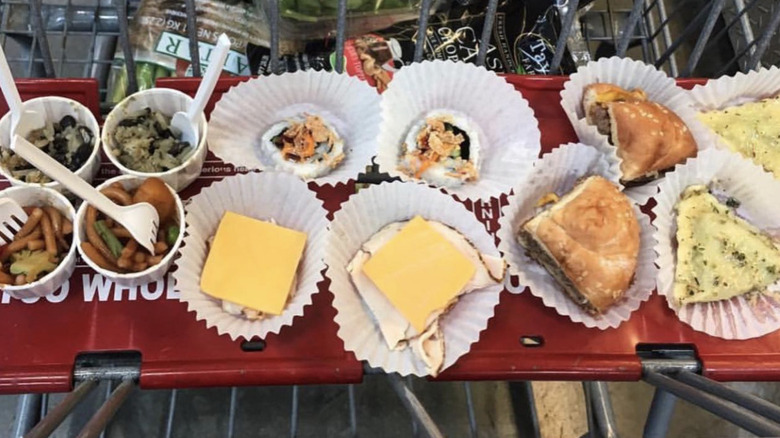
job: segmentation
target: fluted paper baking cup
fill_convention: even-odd
[[[484,68],[465,63],[457,63],[449,61],[426,61],[406,67],[398,72],[382,96],[382,120],[376,161],[382,171],[405,180],[412,179],[398,169],[401,147],[409,131],[427,115],[433,112],[451,113],[465,118],[479,137],[481,148],[479,152],[478,179],[446,190],[461,197],[473,200],[492,197],[508,192],[527,173],[540,151],[540,132],[533,111],[519,92],[502,78]]]
[[[313,180],[321,184],[341,182],[356,178],[369,165],[376,152],[376,139],[379,131],[380,115],[379,96],[373,87],[355,77],[331,72],[309,70],[257,78],[239,84],[230,89],[217,104],[212,114],[209,129],[209,148],[217,157],[230,164],[258,170],[273,169],[276,164],[271,155],[262,145],[262,137],[272,126],[285,121],[299,118],[306,114],[317,115],[333,127],[344,141],[344,160],[328,173]]]
[[[769,69],[763,69],[746,73],[740,72],[733,76],[726,76],[716,79],[709,80],[705,85],[697,85],[689,92],[695,111],[700,112],[725,109],[726,108],[760,100],[766,98],[776,96],[780,93],[780,68],[774,66]],[[710,130],[715,145],[720,149],[731,150],[722,138]]]
[[[312,303],[312,295],[318,291],[317,285],[322,279],[324,249],[327,223],[325,211],[313,192],[308,189],[307,184],[293,175],[279,172],[264,172],[230,176],[204,189],[190,200],[186,208],[187,235],[181,248],[181,257],[175,262],[178,269],[173,273],[180,296],[180,300],[187,303],[188,311],[195,312],[197,320],[204,320],[208,328],[215,327],[220,335],[227,334],[234,340],[239,338],[250,339],[255,336],[264,337],[271,333],[277,333],[285,326],[292,325],[294,317],[303,315],[304,307]],[[200,278],[208,255],[207,240],[214,235],[223,216],[228,211],[262,220],[273,220],[280,226],[307,233],[306,247],[297,272],[297,286],[282,314],[252,321],[239,315],[229,314],[223,310],[221,301],[203,293],[200,288]]]
[[[663,72],[648,64],[627,58],[612,57],[590,62],[573,73],[561,92],[561,104],[581,142],[598,146],[607,156],[610,161],[621,162],[617,154],[617,148],[609,143],[607,136],[599,133],[596,127],[587,123],[582,103],[583,92],[586,86],[595,83],[608,83],[627,89],[640,88],[646,92],[649,100],[662,104],[678,115],[690,130],[700,150],[707,148],[714,141],[707,128],[698,121],[692,106],[692,101],[686,91],[676,85],[675,81]],[[625,192],[640,204],[646,203],[648,199],[657,193],[657,180],[651,183],[629,188]]]
[[[540,265],[526,255],[526,250],[517,240],[517,230],[537,213],[536,203],[543,196],[552,192],[561,196],[569,192],[580,179],[599,174],[617,185],[619,177],[619,170],[595,148],[581,144],[567,144],[544,156],[536,163],[530,176],[521,186],[514,189],[514,194],[510,196],[508,205],[503,208],[499,224],[499,248],[508,264],[510,275],[518,276],[520,287],[513,287],[507,276],[506,286],[512,293],[521,293],[527,285],[532,294],[542,299],[543,303],[574,321],[591,328],[607,329],[617,327],[623,322],[649,298],[654,288],[657,272],[650,220],[635,204],[634,209],[640,224],[640,246],[636,271],[632,284],[622,300],[611,307],[602,315],[596,316],[589,314],[569,298],[549,273]]]
[[[712,79],[703,85],[696,85],[689,93],[695,110],[700,111],[718,110],[777,95],[780,91],[780,68],[773,66],[768,69],[762,69],[746,73],[740,72],[733,76],[724,76],[717,79]]]
[[[384,226],[394,222],[410,220],[416,215],[448,225],[459,231],[482,253],[499,256],[491,237],[480,222],[460,204],[438,190],[423,185],[399,182],[379,184],[360,191],[349,199],[336,214],[329,230],[325,262],[328,266],[327,276],[332,280],[330,288],[334,296],[333,304],[337,311],[335,321],[339,325],[338,336],[344,341],[345,349],[353,351],[358,359],[367,361],[369,366],[404,375],[428,376],[425,365],[413,352],[411,347],[400,350],[389,349],[372,314],[351,282],[347,266],[362,245]],[[498,284],[462,295],[454,306],[441,319],[445,349],[443,369],[447,368],[468,352],[494,313],[503,285]]]
[[[657,204],[652,211],[656,214],[654,238],[656,242],[657,262],[660,268],[657,285],[658,292],[666,297],[668,306],[675,311],[679,319],[696,330],[725,339],[748,339],[762,336],[780,328],[780,299],[777,294],[780,290],[780,281],[767,289],[772,293],[760,294],[754,301],[742,296],[710,303],[696,303],[677,305],[673,292],[676,264],[676,218],[675,207],[683,191],[689,186],[703,184],[708,186],[714,193],[735,198],[741,203],[736,213],[777,240],[780,236],[780,205],[777,201],[780,196],[780,182],[755,164],[731,152],[710,148],[683,165],[678,165],[673,172],[668,173],[656,198]]]

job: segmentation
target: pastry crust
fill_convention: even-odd
[[[662,105],[647,100],[645,93],[639,89],[628,91],[610,84],[593,84],[586,87],[583,96],[583,105],[588,123],[596,126],[600,133],[609,136],[610,142],[618,148],[618,154],[622,160],[621,169],[623,182],[638,183],[657,177],[659,173],[696,155],[697,149],[696,143],[686,124],[672,111]]]
[[[673,112],[656,102],[618,102],[609,104],[613,143],[618,149],[618,154],[622,160],[621,169],[624,181],[634,181],[657,176],[659,172],[671,168],[677,164],[683,162],[688,158],[696,156],[697,150],[696,142],[685,123]]]
[[[519,237],[522,244],[528,248],[531,256],[545,266],[572,298],[590,313],[602,313],[621,298],[629,288],[636,269],[640,240],[640,228],[633,208],[627,197],[612,183],[600,176],[593,176],[579,183],[574,189],[551,208],[539,214],[522,226]]]

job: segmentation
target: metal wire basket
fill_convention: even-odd
[[[598,0],[578,10],[581,0],[559,0],[558,6],[562,14],[562,28],[556,52],[550,71],[558,72],[565,43],[574,34],[581,31],[591,59],[609,55],[628,56],[651,63],[677,77],[713,77],[780,63],[780,44],[775,33],[780,23],[780,6],[772,0]],[[104,97],[110,68],[117,45],[128,55],[127,18],[138,6],[137,0],[3,0],[0,4],[0,41],[5,49],[14,74],[20,77],[92,77],[98,79]],[[476,63],[483,62],[496,9],[499,0],[491,0],[487,6],[485,30]],[[279,9],[272,7],[270,11],[271,50],[272,56],[279,53]],[[346,10],[342,10],[336,31],[338,49],[342,48],[346,29]],[[192,60],[197,65],[196,26],[190,26]],[[418,22],[422,30],[427,27],[428,15],[423,11]],[[422,41],[417,41],[416,60],[422,59]],[[424,0],[421,10],[426,12],[432,0]],[[194,1],[188,0],[188,8],[194,9]],[[127,68],[133,69],[131,58]],[[194,13],[189,16],[195,22]]]

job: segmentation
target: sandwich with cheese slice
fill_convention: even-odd
[[[418,216],[409,221],[389,223],[362,245],[347,266],[353,284],[373,316],[389,349],[398,350],[410,348],[425,365],[427,371],[434,377],[439,373],[445,360],[445,338],[441,320],[463,294],[501,283],[505,274],[505,264],[501,258],[482,253],[460,232],[440,222],[426,220]]]
[[[656,178],[663,172],[696,155],[697,145],[689,129],[679,116],[663,105],[648,100],[645,92],[639,89],[626,90],[611,84],[598,83],[587,86],[584,91],[582,104],[587,123],[596,127],[598,132],[608,137],[610,142],[617,148],[617,153],[621,160],[622,182],[629,185],[643,183]]]

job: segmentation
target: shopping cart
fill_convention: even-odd
[[[253,385],[354,384],[378,370],[366,369],[338,340],[326,281],[301,319],[277,336],[236,343],[195,321],[165,282],[138,289],[115,289],[80,268],[68,288],[48,298],[20,302],[3,295],[0,305],[0,331],[15,335],[4,338],[0,364],[0,393],[31,393],[20,399],[17,430],[45,437],[101,381],[113,381],[113,390],[84,430],[83,436],[98,436],[134,387],[173,389],[168,415],[172,418],[176,409],[176,388]],[[655,296],[617,330],[590,331],[554,313],[529,294],[504,294],[493,318],[472,351],[437,379],[458,381],[559,379],[584,381],[591,432],[603,436],[617,436],[604,380],[644,380],[658,387],[647,421],[646,436],[664,436],[676,397],[688,400],[756,434],[780,435],[780,409],[759,399],[729,389],[716,381],[780,379],[780,333],[742,342],[725,342],[694,331],[678,321],[661,297]],[[577,62],[615,54],[644,60],[679,78],[713,77],[780,63],[780,6],[773,0],[672,0],[597,1],[582,10],[577,0],[559,1],[562,25],[550,73],[559,72],[565,42],[581,34],[587,51]],[[63,95],[83,102],[98,116],[110,107],[105,102],[109,70],[117,43],[124,51],[131,91],[136,88],[132,55],[128,42],[127,18],[138,4],[97,0],[4,0],[0,2],[0,38],[15,75],[45,79],[19,80],[21,96]],[[576,138],[556,100],[566,77],[508,75],[507,79],[528,99],[540,123],[544,151]],[[403,378],[386,376],[420,428],[432,437],[442,435]],[[491,233],[496,231],[503,198],[465,204]],[[316,188],[328,211],[334,210],[355,191],[354,184]],[[234,169],[209,156],[210,172],[181,195],[190,197],[211,181],[235,173]],[[278,71],[280,17],[275,1],[270,3],[269,13],[272,70]],[[476,63],[484,62],[498,0],[489,0]],[[341,0],[336,31],[337,70],[342,70],[342,50],[347,36],[346,1]],[[40,421],[41,393],[70,391],[69,395]],[[198,79],[164,79],[157,84],[194,94]],[[190,13],[190,53],[194,65],[199,60],[194,13]],[[246,78],[221,79],[208,110],[231,86]],[[470,395],[466,397],[471,435],[477,434]],[[297,386],[293,386],[292,433],[297,421]],[[374,184],[382,177],[369,171],[357,182]],[[117,170],[104,164],[98,179],[112,177]],[[424,11],[419,17],[420,33],[427,27],[428,16]],[[680,79],[681,86],[690,87],[704,79]],[[415,61],[422,59],[422,41],[417,42]],[[231,420],[238,401],[231,391]],[[432,0],[422,0],[421,11],[429,10]],[[350,419],[355,425],[354,403],[349,403]],[[194,11],[194,0],[187,0],[188,11]],[[232,420],[226,435],[232,436]]]

